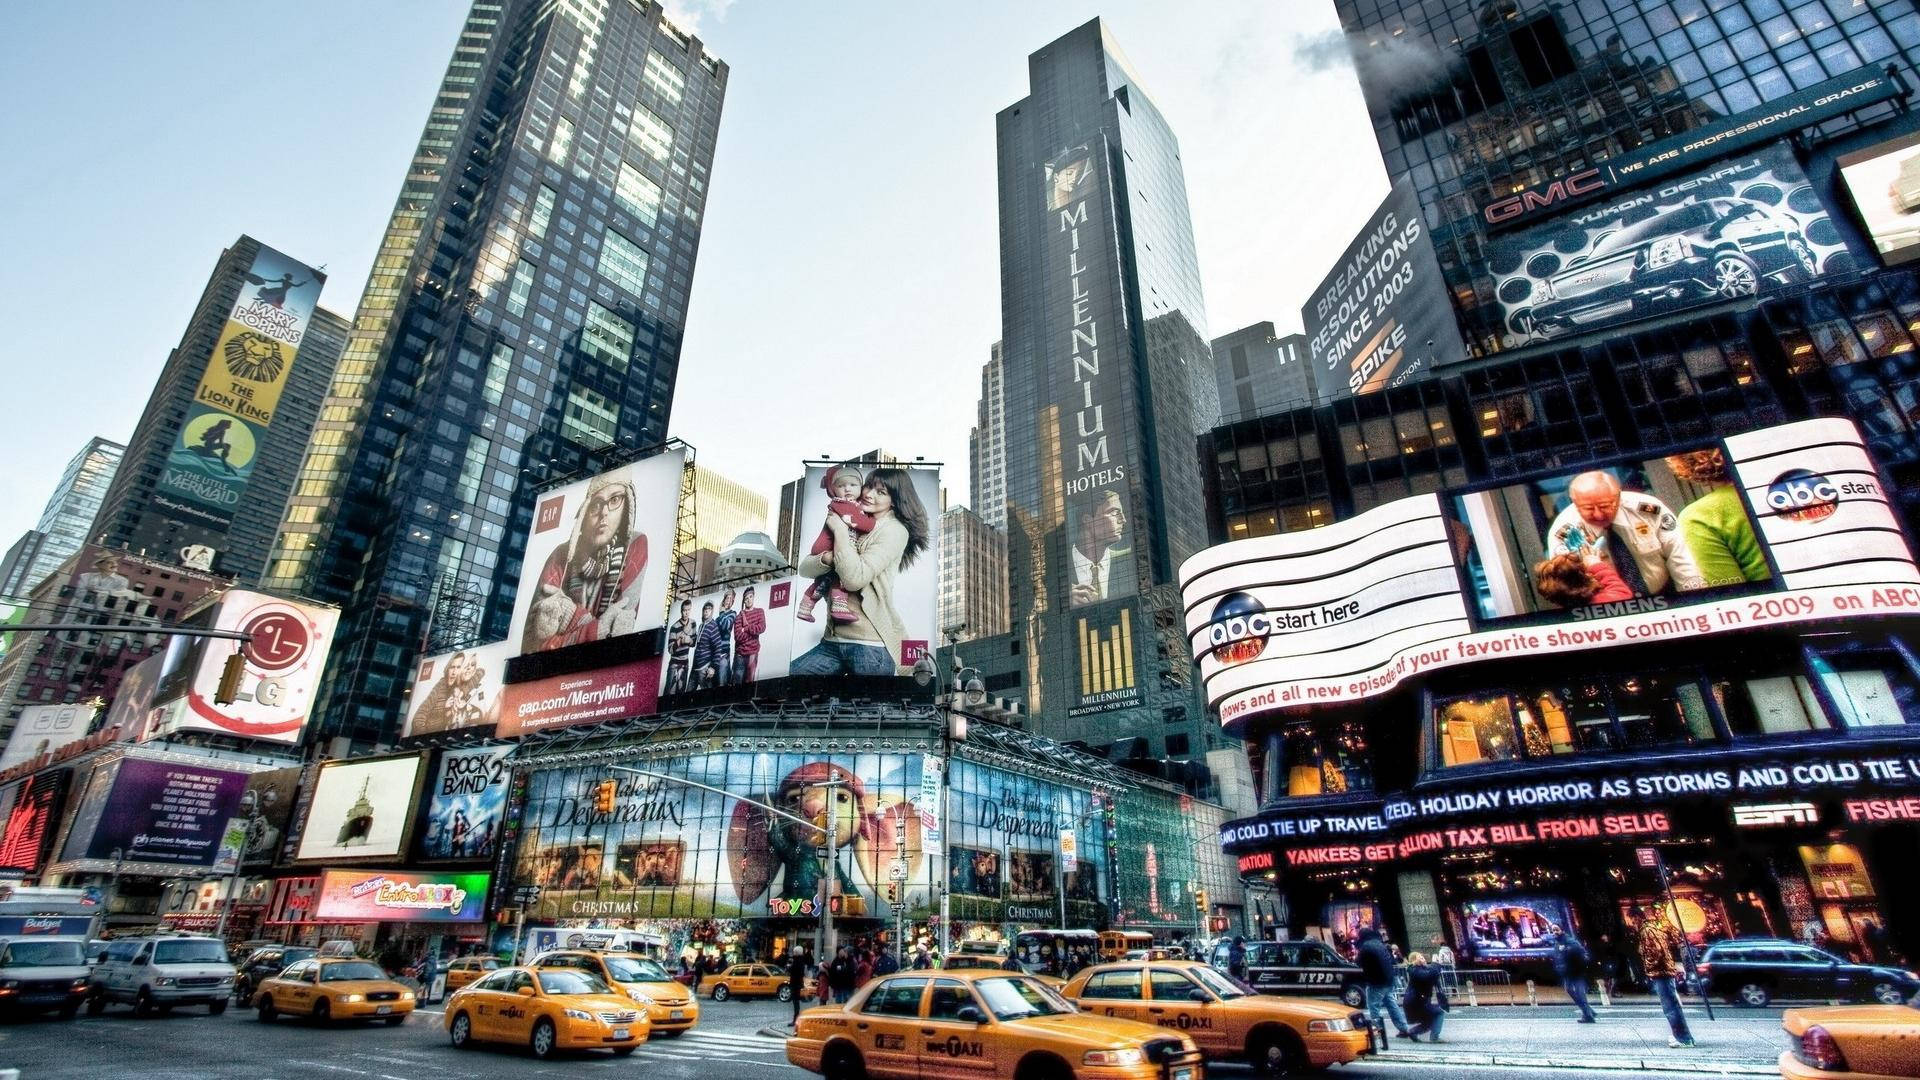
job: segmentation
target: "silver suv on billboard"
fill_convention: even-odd
[[[1558,337],[1597,324],[1661,314],[1665,310],[1717,299],[1730,299],[1757,294],[1764,278],[1811,280],[1817,274],[1817,261],[1795,218],[1749,199],[1722,197],[1685,204],[1602,236],[1588,254],[1573,258],[1544,281],[1545,301],[1528,313],[1535,335]]]

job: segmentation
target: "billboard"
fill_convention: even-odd
[[[1906,92],[1895,75],[1871,65],[1770,101],[1759,107],[1708,121],[1675,136],[1642,145],[1578,172],[1494,198],[1480,209],[1489,229],[1511,228],[1601,197],[1617,190],[1695,168],[1712,159],[1763,142],[1775,140],[1853,110],[1901,95]]]
[[[671,450],[538,495],[509,636],[527,654],[649,630],[664,625],[685,452]]]
[[[1079,677],[1075,695],[1068,709],[1068,716],[1076,717],[1139,705],[1144,699],[1139,670],[1136,666],[1133,611],[1132,606],[1120,605],[1103,610],[1075,613],[1075,648]]]
[[[215,704],[214,698],[231,643],[204,641],[168,651],[161,683],[185,688],[183,708],[171,710],[153,732],[154,736],[186,731],[207,731],[258,740],[292,744],[299,741],[322,675],[339,614],[337,609],[234,588],[220,597],[210,627],[252,635],[239,648],[246,660],[238,699],[226,705]]]
[[[1133,331],[1127,321],[1107,142],[1097,133],[1086,142],[1064,146],[1043,165],[1039,176],[1045,213],[1041,255],[1055,309],[1042,314],[1043,335],[1037,348],[1040,367],[1039,429],[1044,475],[1057,475],[1058,487],[1042,495],[1050,528],[1065,518],[1068,574],[1060,575],[1065,591],[1059,607],[1078,607],[1137,594],[1146,547],[1132,544],[1133,533],[1147,524],[1128,472],[1140,426],[1130,362]]]
[[[324,283],[323,274],[263,244],[244,275],[245,280],[219,336],[171,454],[155,485],[154,504],[176,520],[199,526],[216,536],[225,532],[243,496],[266,428],[270,425]]]
[[[421,848],[422,855],[429,859],[470,859],[491,857],[505,807],[512,771],[507,759],[514,750],[513,744],[447,751],[441,756],[428,797]]]
[[[382,758],[325,762],[316,781],[294,857],[298,861],[336,859],[393,858],[404,854],[423,762],[419,754]]]
[[[667,630],[667,655],[660,692],[664,696],[723,686],[746,685],[787,676],[792,657],[798,609],[795,603],[815,585],[813,579],[797,577],[722,587],[684,596],[673,606]],[[815,588],[815,620],[824,599]]]
[[[1848,419],[1824,418],[1755,430],[1650,461],[1628,458],[1514,484],[1442,492],[1397,500],[1322,529],[1232,542],[1196,554],[1181,569],[1189,639],[1212,704],[1228,724],[1262,710],[1352,700],[1389,692],[1404,680],[1442,667],[1529,655],[1557,655],[1616,645],[1681,641],[1736,629],[1920,611],[1920,574],[1859,431]]]
[[[1920,258],[1920,134],[1913,134],[1837,158],[1838,169],[1867,233],[1885,264],[1890,266]]]
[[[95,714],[94,705],[76,704],[32,705],[24,707],[0,757],[0,771],[52,752],[83,738],[89,733]]]
[[[502,641],[429,657],[419,662],[404,733],[409,736],[496,725],[499,719],[506,662],[520,651],[512,641]]]
[[[0,831],[0,873],[30,875],[38,873],[44,863],[53,826],[69,775],[65,770],[42,772],[10,786],[0,797],[0,805],[10,805],[10,810]]]
[[[235,821],[244,831],[240,849],[240,864],[243,869],[269,866],[275,861],[285,836],[298,795],[305,767],[294,766],[258,772],[250,775],[242,795]]]
[[[488,873],[324,870],[312,916],[319,921],[479,922],[485,919],[485,904],[490,878]]]
[[[717,791],[590,766],[539,771],[531,775],[513,877],[515,885],[536,884],[545,890],[532,915],[559,917],[815,917],[824,871],[816,848],[824,834],[765,814],[745,799],[766,803],[811,820],[831,812],[837,831],[836,877],[841,894],[863,896],[871,915],[892,914],[883,901],[895,857],[908,861],[903,906],[924,911],[931,893],[936,845],[924,842],[914,798],[920,793],[922,756],[898,753],[843,754],[719,752],[645,762],[644,769],[710,786]],[[617,802],[611,815],[594,810],[595,788],[608,777],[618,780]]]
[[[989,921],[1054,922],[1060,901],[1056,873],[1070,901],[1097,902],[1105,898],[1108,843],[1105,831],[1095,826],[1074,835],[1072,866],[1063,858],[1062,832],[1098,819],[1093,791],[996,768],[960,758],[950,764],[948,891],[957,898],[968,898],[955,915]],[[1085,925],[1085,912],[1070,912],[1074,925]],[[994,900],[1007,905],[994,909]]]
[[[510,684],[504,688],[497,734],[504,739],[549,729],[652,714],[657,710],[661,660],[655,657],[587,671]]]
[[[230,819],[237,813],[250,774],[201,764],[131,757],[97,766],[87,784],[86,800],[68,833],[62,860],[123,858],[127,861],[207,868],[213,866]]]
[[[1820,274],[1851,266],[1852,257],[1789,147],[1781,144],[1736,157],[1597,207],[1569,213],[1489,241],[1489,258],[1508,348],[1548,340],[1621,323],[1660,316],[1702,304],[1755,295],[1779,285],[1809,281]]]
[[[1402,179],[1385,198],[1301,310],[1316,384],[1345,396],[1368,393],[1414,379],[1430,368],[1460,361],[1467,356],[1457,330],[1452,304],[1412,184]]]
[[[794,602],[790,674],[797,676],[894,675],[911,666],[930,648],[938,623],[939,522],[939,470],[885,465],[840,464],[808,467],[799,515],[805,529],[819,522],[819,530],[797,567],[803,582],[794,582],[802,590]]]
[[[159,652],[126,669],[117,688],[102,729],[117,729],[129,741],[137,742],[145,740],[154,697],[164,668],[165,652]]]

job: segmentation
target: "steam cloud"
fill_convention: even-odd
[[[1409,97],[1432,91],[1450,78],[1450,59],[1427,41],[1415,37],[1386,35],[1372,40],[1367,35],[1330,31],[1298,42],[1294,50],[1296,62],[1310,72],[1324,72],[1350,65],[1357,73],[1370,110],[1380,114]]]

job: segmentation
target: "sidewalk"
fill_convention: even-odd
[[[1656,1010],[1630,1005],[1624,1008],[1596,1008],[1598,1023],[1577,1024],[1570,1009],[1456,1008],[1446,1018],[1441,1043],[1413,1042],[1389,1036],[1389,1048],[1378,1060],[1461,1065],[1612,1069],[1626,1071],[1778,1076],[1777,1057],[1790,1044],[1775,1011],[1757,1015],[1745,1010],[1716,1009],[1717,1020],[1708,1020],[1703,1009],[1688,1007],[1687,1019],[1698,1046],[1681,1049],[1667,1047],[1670,1032],[1663,1016]]]

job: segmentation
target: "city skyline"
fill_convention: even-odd
[[[1181,26],[1143,5],[1076,5],[1037,21],[1008,6],[959,26],[932,12],[916,27],[889,16],[847,20],[857,34],[830,36],[791,13],[751,4],[675,16],[745,75],[722,125],[700,275],[688,312],[686,373],[678,389],[672,433],[700,448],[702,460],[770,496],[792,469],[764,446],[790,447],[792,458],[854,452],[800,410],[756,418],[755,440],[730,440],[742,371],[789,400],[806,400],[805,373],[849,356],[865,375],[894,371],[904,359],[925,377],[976,382],[980,351],[999,336],[990,115],[1020,89],[1026,53],[1093,14],[1107,11],[1185,134],[1203,276],[1222,325],[1293,318],[1298,302],[1385,185],[1350,72],[1302,72],[1285,61],[1336,24],[1330,6],[1280,15],[1247,6],[1206,27]],[[24,374],[24,395],[55,394],[64,380],[92,385],[90,425],[111,439],[129,436],[166,354],[186,323],[206,265],[240,231],[328,267],[330,286],[322,306],[351,317],[401,170],[465,5],[379,12],[387,31],[376,44],[348,40],[354,18],[284,13],[276,40],[314,38],[279,64],[287,85],[311,89],[274,98],[289,133],[311,139],[325,132],[329,159],[352,167],[316,169],[300,157],[273,156],[263,169],[152,177],[144,188],[80,176],[61,190],[30,186],[15,166],[0,173],[27,192],[10,230],[39,260],[0,272],[0,291],[22,329],[0,359]],[[75,124],[148,161],[185,153],[246,114],[242,99],[161,71],[158,49],[102,65],[119,73],[111,84],[12,119],[23,141],[57,149]],[[893,104],[838,111],[827,106],[848,77],[787,55],[794,34],[821,49],[859,51],[869,62],[867,81],[913,83],[912,63],[872,48],[912,34],[949,41],[943,47],[969,75],[939,99],[928,121],[907,127]],[[1275,267],[1260,243],[1240,242],[1248,194],[1274,192],[1264,207],[1285,207],[1356,148],[1367,177],[1345,207],[1330,209],[1322,253]],[[177,210],[114,244],[122,265],[146,268],[116,295],[121,343],[50,366],[27,361],[60,350],[61,327],[90,320],[68,282],[99,273],[97,251],[141,203]],[[806,178],[772,191],[758,180],[791,163],[833,159],[880,168],[904,152],[933,183],[885,185],[867,213],[857,199],[827,213],[798,209],[834,192]],[[964,469],[972,394],[932,395],[899,411],[886,441]],[[0,532],[18,533],[47,494],[34,478],[57,474],[66,445],[36,422],[14,426],[5,445],[17,468],[0,486],[17,521],[0,520]],[[850,305],[838,331],[790,342],[770,356],[762,330],[821,298],[781,282],[818,279],[869,292],[874,302]],[[1286,148],[1244,135],[1290,116],[1282,98],[1302,91],[1347,99],[1318,122],[1342,144],[1301,136],[1326,152],[1280,170]],[[247,31],[214,18],[186,41],[183,29],[126,9],[127,40],[177,39],[189,56],[231,49]],[[1,81],[24,79],[82,30],[31,14],[15,46],[36,43]],[[946,197],[951,211],[921,221],[937,258],[903,252],[894,225],[913,219],[916,194]],[[79,201],[103,207],[71,246]],[[1281,214],[1263,211],[1253,231],[1280,229]],[[35,242],[57,219],[64,243]],[[785,79],[814,79],[798,100]]]

